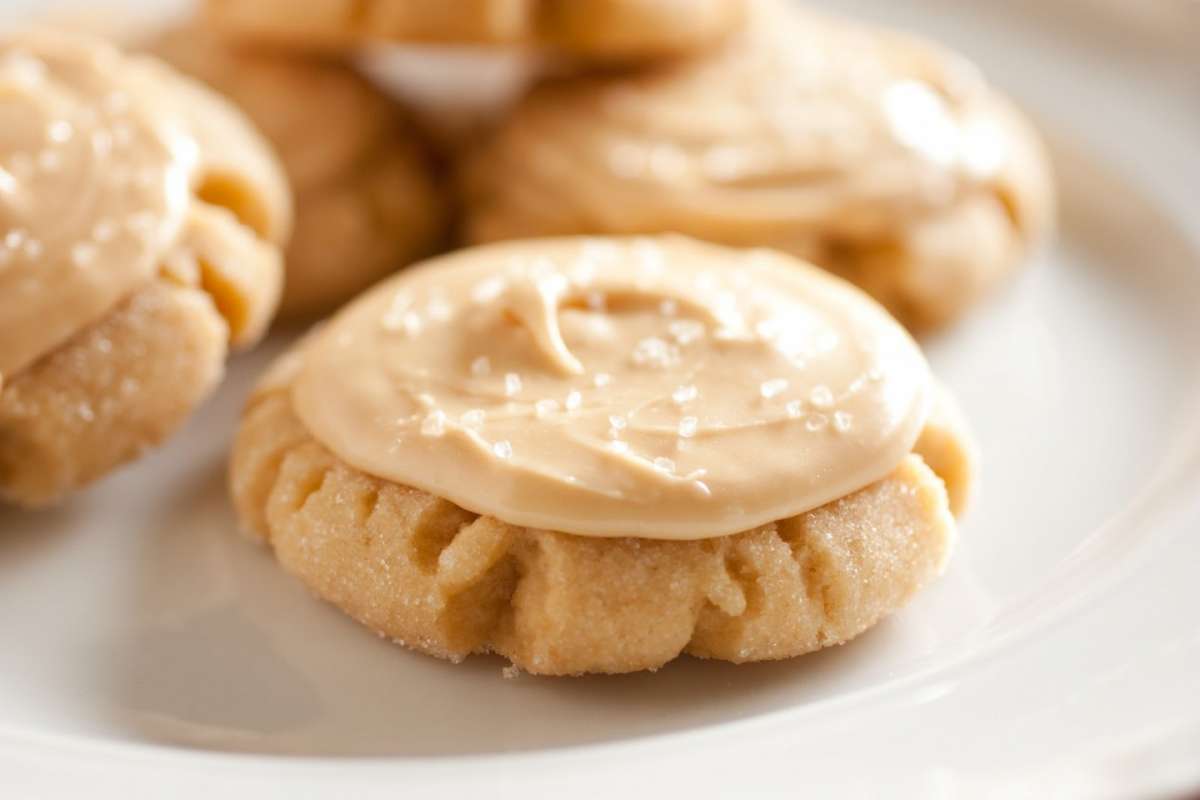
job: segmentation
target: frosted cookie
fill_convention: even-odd
[[[45,505],[134,458],[174,430],[219,381],[228,348],[248,346],[260,337],[276,306],[281,279],[280,247],[290,227],[290,202],[284,177],[266,144],[243,117],[216,95],[151,59],[127,57],[109,45],[78,37],[44,31],[0,35],[0,352],[0,499],[31,506]]]
[[[363,0],[206,0],[207,18],[235,34],[317,47],[338,47],[366,40],[445,44],[538,45],[583,58],[616,61],[664,57],[703,50],[724,38],[742,22],[745,0],[458,0]]]
[[[205,82],[235,102],[267,136],[281,158],[295,195],[295,226],[285,257],[286,278],[280,312],[287,316],[310,316],[332,310],[383,276],[432,252],[443,238],[447,220],[443,198],[436,187],[430,159],[404,110],[342,60],[234,44],[202,26],[193,25],[163,34],[150,46],[153,52],[181,70]]]
[[[1053,213],[1050,169],[1036,134],[1022,116],[963,59],[935,45],[893,32],[869,29],[765,0],[758,0],[745,31],[713,55],[630,74],[582,77],[549,83],[534,91],[465,166],[467,235],[474,242],[545,235],[679,232],[735,246],[773,246],[819,264],[866,289],[912,330],[925,330],[952,320],[1011,272],[1051,225]]]
[[[653,239],[562,239],[509,243],[460,251],[399,274],[367,292],[270,370],[245,412],[232,457],[231,492],[243,524],[270,544],[281,563],[318,593],[376,632],[422,652],[455,661],[482,652],[498,652],[529,673],[570,674],[654,669],[683,653],[738,662],[783,658],[847,641],[895,609],[942,570],[954,538],[953,501],[965,500],[973,480],[970,442],[912,339],[867,296],[829,274],[781,253],[733,250],[677,237]]]

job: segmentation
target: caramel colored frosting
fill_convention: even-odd
[[[584,77],[548,83],[525,100],[465,171],[471,211],[468,235],[475,242],[549,235],[677,232],[730,245],[776,247],[839,272],[873,291],[915,262],[911,279],[919,284],[921,268],[948,260],[965,262],[956,271],[965,276],[973,263],[1007,262],[1051,223],[1052,197],[1048,168],[1036,135],[1017,111],[964,59],[929,42],[808,12],[791,3],[754,0],[747,28],[712,55],[633,73]],[[967,286],[943,288],[953,296],[974,289]]]
[[[830,18],[773,0],[755,0],[747,29],[714,55],[629,75],[587,77],[548,85],[523,105],[501,134],[501,148],[483,157],[529,161],[530,180],[572,178],[557,191],[538,182],[513,192],[511,213],[546,222],[584,215],[597,231],[651,233],[671,226],[712,239],[745,235],[752,226],[759,238],[783,225],[796,235],[816,232],[854,236],[892,230],[918,217],[954,204],[975,188],[1011,195],[1013,202],[1035,202],[1040,192],[1021,189],[1046,180],[1036,138],[1008,103],[991,90],[970,62],[929,42]],[[486,219],[478,238],[499,238],[506,232],[488,230]],[[1017,213],[1039,218],[1046,210],[1020,208]]]
[[[258,264],[279,260],[263,239],[277,242],[286,237],[290,213],[287,189],[276,162],[253,130],[222,101],[149,59],[130,59],[108,45],[46,30],[0,35],[0,382],[14,375],[105,314],[150,279],[172,263],[192,265],[191,280],[211,288],[217,303],[235,307],[239,283],[278,281],[279,268],[249,269],[242,256]],[[266,314],[257,311],[229,318],[234,342],[261,331]]]
[[[726,535],[803,512],[855,491],[887,475],[912,449],[928,414],[933,390],[927,364],[913,341],[881,308],[849,285],[793,258],[770,251],[738,251],[677,237],[600,239],[572,238],[493,245],[455,253],[389,279],[356,301],[319,331],[270,383],[291,383],[295,410],[313,435],[351,465],[379,477],[420,488],[509,523],[586,535],[689,539]]]

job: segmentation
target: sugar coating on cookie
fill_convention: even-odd
[[[273,313],[281,280],[279,247],[290,226],[290,201],[285,181],[271,153],[248,123],[222,100],[149,59],[131,59],[109,45],[47,30],[6,33],[0,40],[0,334],[0,493],[18,502],[38,506],[94,478],[161,439],[216,382],[225,350],[257,340]],[[72,435],[73,425],[93,423],[86,435]],[[162,398],[138,397],[142,390],[165,393]],[[165,364],[139,363],[139,358],[161,359]],[[179,352],[168,352],[173,332]],[[84,441],[100,449],[84,453]]]
[[[497,652],[534,674],[571,674],[655,669],[683,652],[739,662],[788,657],[850,639],[895,609],[943,569],[954,535],[951,499],[969,496],[973,453],[960,419],[905,332],[861,293],[821,271],[779,254],[742,252],[674,237],[532,241],[479,248],[435,260],[381,284],[295,348],[265,376],[245,415],[232,456],[231,489],[243,524],[270,543],[282,564],[324,597],[376,631],[423,652],[455,661],[475,652]],[[456,485],[443,481],[449,464],[457,468]]]
[[[713,54],[637,72],[552,81],[533,92],[464,166],[468,238],[476,242],[550,235],[678,232],[727,244],[778,248],[811,260],[863,287],[912,329],[929,329],[953,319],[1014,268],[1051,225],[1053,194],[1047,161],[1033,128],[964,59],[934,44],[889,31],[870,29],[769,0],[756,0],[746,29]]]
[[[295,197],[295,224],[285,255],[286,278],[279,312],[285,316],[309,316],[330,311],[385,275],[432,252],[442,240],[446,226],[446,204],[436,184],[433,167],[412,121],[398,103],[359,74],[349,62],[332,55],[304,54],[232,40],[199,22],[161,33],[147,44],[147,49],[180,70],[210,85],[238,105],[273,144],[284,166]]]
[[[720,41],[742,23],[746,0],[468,0],[449,3],[439,0],[383,0],[259,0],[251,4],[240,0],[206,0],[207,19],[232,33],[314,47],[337,47],[368,40],[447,44],[540,45],[583,58],[614,61],[636,61],[700,51]]]

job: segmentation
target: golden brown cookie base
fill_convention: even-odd
[[[258,396],[247,411],[233,451],[231,481],[233,497],[243,523],[270,543],[281,563],[320,595],[375,631],[423,653],[457,661],[472,653],[497,652],[528,672],[551,675],[625,672],[659,667],[683,653],[738,662],[785,658],[849,640],[901,605],[942,569],[955,531],[943,483],[918,456],[909,456],[887,479],[806,514],[736,535],[698,541],[593,538],[516,527],[471,513],[422,491],[379,480],[349,466],[313,439],[293,412],[287,391],[273,390]]]
[[[881,304],[912,333],[923,334],[948,326],[1008,279],[1024,261],[1028,251],[1024,236],[998,198],[985,193],[898,233],[895,239],[856,241],[839,237],[806,236],[796,240],[774,240],[768,237],[756,242],[805,258],[860,287]]]
[[[913,450],[945,484],[951,513],[956,517],[962,517],[970,507],[978,480],[978,455],[976,446],[964,416],[950,392],[944,387],[938,384],[930,414]]]
[[[436,189],[432,172],[414,142],[388,139],[363,154],[345,174],[296,193],[296,227],[285,254],[287,276],[279,316],[287,318],[310,317],[329,312],[385,276],[436,251],[444,239],[447,220],[445,202]]]
[[[228,328],[207,292],[159,279],[139,291],[100,322],[84,330],[61,347],[12,379],[0,392],[0,499],[31,507],[48,506],[69,491],[85,485],[162,441],[181,424],[221,378],[228,344]]]

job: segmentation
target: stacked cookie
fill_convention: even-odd
[[[317,318],[359,295],[272,366],[248,404],[232,453],[232,498],[244,526],[271,546],[284,567],[366,626],[414,649],[451,660],[493,651],[529,672],[557,675],[654,669],[683,653],[738,662],[785,658],[851,639],[897,608],[943,569],[974,483],[973,449],[962,418],[910,335],[951,322],[1015,268],[1052,223],[1052,189],[1046,161],[1032,127],[961,58],[930,43],[813,14],[776,0],[518,0],[243,3],[210,0],[201,19],[149,41],[144,48],[217,89],[227,101],[158,63],[73,36],[22,33],[0,43],[0,223],[0,493],[21,505],[46,505],[162,440],[217,382],[226,348],[257,340],[275,311]],[[365,42],[475,44],[536,49],[558,65],[478,140],[439,156],[423,137],[418,114],[360,75],[351,57]],[[455,226],[466,249],[398,271],[452,243]]]

